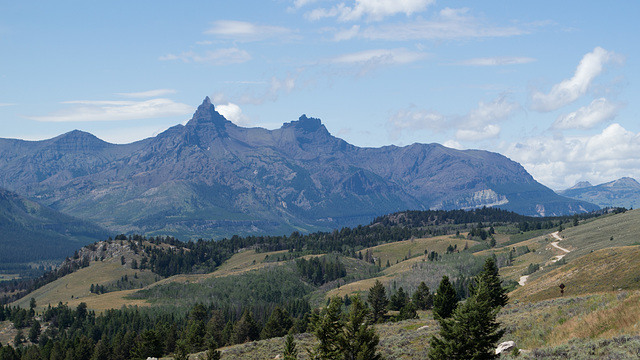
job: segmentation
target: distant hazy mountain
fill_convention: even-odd
[[[369,222],[376,216],[406,209],[446,209],[497,206],[527,215],[558,215],[592,210],[598,208],[590,203],[563,198],[537,182],[518,164],[499,154],[476,150],[459,151],[436,144],[415,144],[404,147],[359,148],[331,135],[320,120],[303,116],[275,130],[239,127],[219,115],[207,97],[187,125],[177,125],[152,138],[126,145],[109,144],[88,133],[74,131],[49,140],[32,142],[0,138],[0,185],[69,214],[92,220],[114,231],[175,235],[183,239],[238,234],[281,233],[327,229]]]
[[[0,189],[0,264],[29,262],[40,260],[60,260],[73,254],[75,250],[87,244],[106,239],[108,235],[106,230],[89,223],[58,212],[6,190]]]
[[[640,204],[640,184],[635,179],[628,177],[624,177],[620,179],[594,186],[587,182],[581,182],[568,189],[558,192],[560,195],[575,199],[586,201],[596,204],[602,207],[616,207],[637,208]]]

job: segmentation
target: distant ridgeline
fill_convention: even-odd
[[[325,232],[317,232],[305,235],[295,232],[288,236],[235,236],[218,240],[203,240],[183,242],[173,237],[146,237],[138,235],[117,235],[114,240],[110,238],[106,243],[120,242],[141,259],[135,266],[141,269],[148,269],[161,276],[166,277],[179,274],[208,273],[213,271],[234,254],[244,249],[252,249],[258,252],[266,252],[288,250],[281,260],[291,259],[310,254],[337,254],[362,259],[361,250],[382,244],[417,238],[456,234],[462,232],[469,232],[473,239],[482,241],[486,239],[484,227],[504,226],[512,233],[538,229],[552,229],[580,220],[599,216],[605,213],[626,211],[622,208],[605,209],[595,212],[576,215],[546,218],[530,217],[495,208],[483,208],[472,210],[404,211],[376,218],[370,225]],[[0,293],[13,293],[13,296],[5,296],[1,303],[10,302],[56,279],[85,266],[98,258],[95,244],[86,247],[69,259],[58,269],[47,273],[39,278],[20,282],[0,283]],[[170,246],[158,246],[164,244]]]

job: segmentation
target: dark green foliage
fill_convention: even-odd
[[[37,343],[41,332],[41,326],[39,322],[39,321],[34,319],[32,323],[32,325],[29,331],[28,336],[29,340],[33,343]]]
[[[461,360],[474,359],[481,360],[498,358],[494,351],[497,341],[504,335],[504,330],[499,329],[500,324],[495,321],[499,308],[493,307],[489,286],[481,279],[478,284],[474,295],[456,309],[451,318],[440,318],[440,331],[439,336],[432,336],[428,355],[430,359],[442,359]]]
[[[379,338],[372,326],[370,312],[364,302],[356,295],[352,300],[343,328],[342,336],[338,338],[342,354],[342,359],[349,360],[379,360],[383,357],[377,351],[377,347],[379,342]]]
[[[530,263],[523,273],[523,275],[529,275],[539,270],[541,265],[537,264]]]
[[[478,284],[484,282],[488,288],[492,308],[493,307],[504,307],[508,302],[508,297],[506,294],[506,290],[502,286],[495,260],[493,257],[488,257],[485,261],[482,272],[476,276],[475,283]],[[471,294],[473,294],[477,285],[469,287]]]
[[[458,297],[455,289],[449,280],[448,276],[443,276],[443,277],[433,297],[433,315],[436,320],[450,317],[458,304]]]
[[[409,303],[409,297],[407,293],[405,293],[402,287],[400,287],[397,292],[393,294],[390,298],[388,306],[388,309],[394,311],[399,311]]]
[[[396,319],[399,320],[417,319],[419,317],[417,313],[417,309],[415,305],[413,303],[409,302],[401,309]]]
[[[258,325],[249,311],[245,311],[240,319],[234,327],[233,334],[233,340],[236,344],[259,339],[260,329]]]
[[[283,359],[286,360],[296,360],[298,352],[293,335],[290,334],[286,336],[285,341],[285,347],[283,353]]]
[[[338,257],[323,256],[321,257],[315,257],[308,260],[302,258],[296,260],[296,265],[299,272],[307,281],[317,286],[346,276],[346,268],[340,261]]]
[[[287,334],[293,325],[293,320],[287,311],[280,308],[281,307],[276,307],[272,312],[268,320],[265,324],[262,330],[261,335],[261,339],[266,339],[276,337],[281,337]]]
[[[427,285],[422,281],[419,285],[417,289],[412,296],[412,302],[416,307],[417,309],[422,310],[427,310],[433,308],[433,298]]]
[[[341,314],[342,300],[338,297],[332,298],[328,306],[319,313],[314,314],[312,322],[313,332],[319,343],[310,351],[310,357],[316,359],[377,360],[382,358],[377,349],[379,338],[372,325],[370,311],[362,300],[357,296],[352,298],[351,304],[345,318]]]
[[[311,325],[312,332],[316,337],[319,343],[310,351],[311,358],[326,359],[339,359],[341,351],[339,339],[342,335],[342,331],[341,308],[342,302],[340,298],[336,297],[331,299],[329,305],[320,312],[312,314]]]
[[[372,308],[372,312],[373,322],[376,323],[382,321],[383,318],[387,311],[387,308],[389,301],[386,295],[386,291],[384,287],[380,281],[376,279],[374,286],[369,289],[368,297],[367,299],[369,304]]]

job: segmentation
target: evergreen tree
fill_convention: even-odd
[[[243,343],[249,341],[253,341],[258,339],[260,334],[260,330],[252,315],[250,311],[246,310],[245,311],[240,320],[235,324],[234,329],[233,337],[234,343],[238,344]]]
[[[342,322],[340,318],[342,301],[338,296],[330,299],[329,305],[319,313],[313,313],[311,321],[312,332],[318,340],[318,344],[310,351],[311,359],[338,359],[341,353],[338,339],[341,335],[342,329]]]
[[[281,337],[287,334],[289,330],[293,325],[293,321],[291,317],[287,311],[280,308],[281,307],[276,307],[272,312],[269,318],[262,329],[261,336],[262,339],[266,339],[276,337]]]
[[[107,337],[103,335],[103,337],[99,340],[94,348],[93,354],[92,355],[91,360],[109,360],[111,351],[110,353],[109,343]]]
[[[370,311],[363,301],[357,296],[352,298],[352,302],[345,320],[341,316],[341,309],[342,301],[340,297],[331,298],[329,305],[319,313],[314,314],[312,324],[318,343],[310,353],[311,359],[333,359],[356,360],[381,360],[381,355],[375,351],[380,340],[372,325]]]
[[[176,346],[176,350],[174,354],[173,355],[173,359],[176,360],[188,360],[189,358],[189,346],[186,340],[182,339],[177,342]]]
[[[408,302],[401,310],[400,308],[400,312],[398,316],[398,320],[417,319],[418,317],[416,306],[411,302]]]
[[[376,349],[379,342],[379,338],[374,329],[371,322],[370,311],[358,295],[352,298],[352,303],[349,309],[343,331],[339,340],[342,355],[344,360],[378,360],[383,359]]]
[[[433,308],[433,298],[427,285],[422,281],[419,285],[417,289],[412,296],[412,301],[415,305],[417,309],[422,310],[427,310]]]
[[[433,297],[433,314],[435,319],[442,319],[450,317],[458,304],[458,299],[457,294],[453,286],[449,280],[448,276],[444,275],[439,285],[436,293]]]
[[[28,335],[29,339],[32,343],[37,343],[41,332],[41,326],[39,322],[39,321],[34,319]]]
[[[404,291],[402,287],[400,287],[396,293],[391,296],[388,306],[389,310],[395,311],[399,311],[407,305],[409,301],[409,297]]]
[[[461,360],[472,359],[476,360],[495,359],[499,356],[494,353],[496,342],[504,335],[504,330],[499,329],[500,324],[495,321],[499,308],[492,306],[489,288],[485,282],[481,280],[478,284],[474,295],[455,310],[451,318],[440,318],[440,331],[439,336],[432,336],[428,355],[430,359],[442,359]]]
[[[297,351],[293,335],[290,334],[286,336],[285,341],[285,346],[283,354],[283,360],[296,360],[297,358],[298,351]]]
[[[385,288],[379,280],[376,280],[374,286],[369,289],[368,301],[372,309],[373,322],[376,323],[381,321],[386,313],[387,306],[389,302],[388,297],[387,299]]]
[[[477,284],[483,282],[487,285],[490,296],[492,307],[504,307],[508,302],[508,297],[506,294],[507,291],[501,285],[498,269],[495,259],[492,257],[488,257],[485,262],[482,272],[475,277],[475,284],[472,284],[469,288],[470,293],[473,295],[476,290]]]
[[[206,360],[220,360],[221,358],[221,352],[217,350],[218,346],[216,342],[212,339],[210,339],[207,345],[208,349],[206,353]]]

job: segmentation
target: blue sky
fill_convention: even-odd
[[[63,1],[1,2],[0,11],[0,137],[33,140],[47,139],[78,128],[112,143],[126,143],[153,136],[171,126],[186,122],[207,95],[222,114],[239,125],[273,129],[304,114],[321,119],[332,134],[358,146],[408,145],[414,143],[438,143],[461,149],[482,149],[498,152],[522,164],[537,180],[554,189],[564,189],[582,180],[597,184],[630,175],[640,181],[640,49],[638,43],[640,2],[634,0],[612,2],[560,1],[304,0],[221,1]]]

